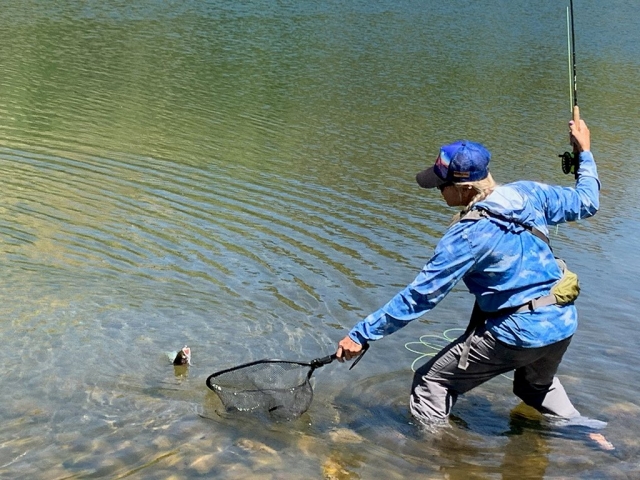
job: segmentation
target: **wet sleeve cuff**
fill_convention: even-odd
[[[368,338],[367,340],[357,329],[356,325],[349,333],[349,337],[355,342],[363,346],[368,342]]]

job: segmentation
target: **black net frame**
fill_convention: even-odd
[[[206,381],[207,386],[217,394],[227,411],[234,411],[251,412],[255,411],[266,412],[274,416],[288,419],[300,416],[309,408],[313,398],[313,391],[310,380],[314,370],[333,361],[337,356],[332,355],[327,357],[306,362],[301,362],[272,359],[259,360],[217,372],[209,376]]]
[[[272,359],[265,359],[247,363],[213,373],[206,380],[207,387],[216,393],[227,411],[256,412],[265,412],[278,418],[290,419],[299,417],[310,407],[313,397],[313,390],[310,380],[315,370],[334,361],[338,357],[334,354],[306,362]],[[356,365],[368,348],[368,343],[351,366],[350,369]]]

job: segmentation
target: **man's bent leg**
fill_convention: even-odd
[[[565,418],[571,418],[580,415],[569,399],[563,386],[555,375],[563,356],[569,345],[571,338],[537,349],[541,356],[531,363],[515,370],[513,392],[527,404],[546,414],[550,414]]]
[[[498,375],[514,369],[519,365],[513,365],[516,360],[513,355],[511,350],[505,350],[504,345],[499,342],[488,332],[482,328],[476,333],[472,333],[467,368],[463,370],[458,366],[466,338],[464,335],[451,343],[446,347],[435,357],[416,371],[414,376],[410,400],[410,409],[413,416],[423,424],[442,423],[448,416],[459,395],[464,393]]]

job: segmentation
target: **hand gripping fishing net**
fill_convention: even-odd
[[[260,360],[217,372],[209,376],[206,381],[207,386],[217,394],[227,411],[260,412],[266,412],[278,418],[290,419],[298,417],[308,409],[313,399],[313,390],[310,380],[315,369],[330,363],[336,359],[336,354],[307,362],[299,362],[280,360]],[[353,362],[352,369],[362,356],[362,354]]]

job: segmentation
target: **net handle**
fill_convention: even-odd
[[[334,354],[313,360],[308,364],[314,369],[326,365],[332,362],[337,359],[337,356],[334,352]],[[353,369],[358,363],[364,355],[369,348],[369,344],[367,342],[363,347],[361,352],[349,368],[349,370]]]
[[[307,367],[311,367],[308,378],[311,376],[314,370],[330,363],[337,359],[335,352],[334,354],[316,359],[306,362],[289,361],[273,359],[266,359],[254,361],[219,371],[212,374],[206,379],[206,386],[212,390],[215,390],[212,383],[213,379],[225,373],[251,366],[258,364],[269,363],[288,363]],[[361,359],[369,348],[369,344],[365,344],[362,351],[350,367],[349,370],[353,369]]]

